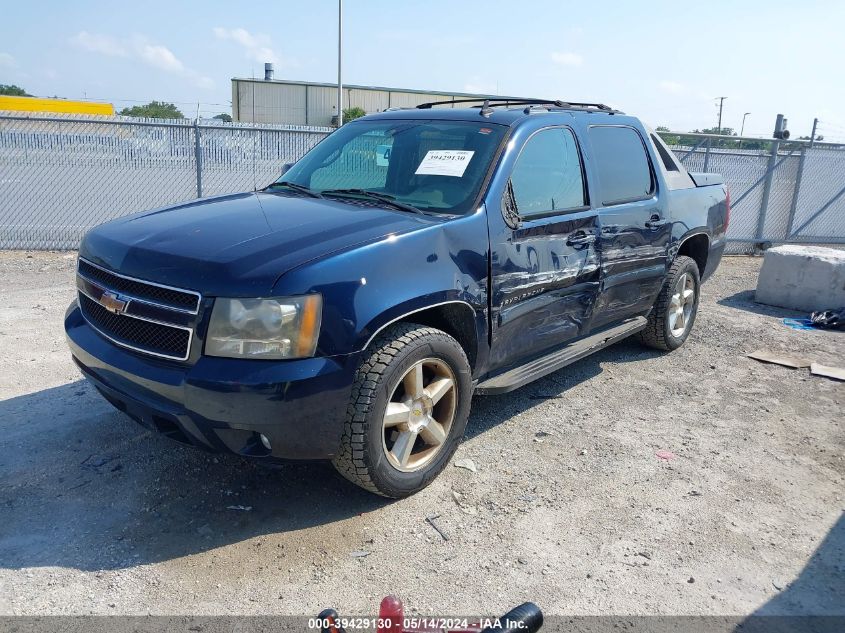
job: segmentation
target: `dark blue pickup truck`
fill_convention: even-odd
[[[669,351],[683,344],[694,324],[701,283],[718,267],[725,244],[730,202],[721,176],[687,172],[661,140],[637,119],[602,105],[538,100],[489,102],[471,107],[459,102],[437,103],[367,116],[340,127],[262,191],[209,198],[119,219],[92,229],[80,244],[76,299],[67,311],[65,326],[74,361],[110,403],[147,427],[183,443],[272,462],[282,459],[331,459],[342,475],[372,492],[391,497],[407,496],[427,485],[448,464],[464,433],[473,394],[504,394],[634,333],[647,345]]]

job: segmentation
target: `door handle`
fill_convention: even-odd
[[[650,219],[645,223],[645,227],[651,229],[655,229],[669,224],[669,220],[661,219],[660,214],[652,214]]]
[[[570,246],[580,246],[590,244],[596,241],[596,236],[594,233],[583,231],[578,231],[568,236],[566,243]]]

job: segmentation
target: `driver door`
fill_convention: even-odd
[[[493,337],[491,349],[490,370],[520,364],[588,333],[590,329],[593,307],[600,289],[600,267],[597,212],[589,204],[582,159],[577,139],[571,127],[555,126],[537,130],[525,142],[510,174],[505,206],[509,222],[500,234],[491,236],[492,290],[491,298]]]

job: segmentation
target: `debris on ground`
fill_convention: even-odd
[[[805,368],[810,366],[812,361],[806,359],[793,357],[763,349],[760,349],[747,355],[748,357],[762,362],[776,364],[792,368]]]
[[[815,362],[810,365],[810,370],[811,374],[825,377],[841,381],[845,381],[845,368],[842,368],[823,365]]]
[[[810,319],[805,319],[785,318],[781,321],[786,326],[796,330],[814,330],[816,329]]]
[[[80,463],[81,467],[90,470],[97,470],[118,458],[114,455],[102,455],[92,454]]]
[[[252,506],[236,505],[230,505],[225,509],[239,511],[244,511],[248,512],[252,510]]]
[[[369,556],[371,552],[363,550],[357,550],[359,551],[354,551],[350,553],[350,557],[357,558],[361,558]]]
[[[426,522],[430,524],[438,533],[444,541],[448,541],[449,537],[447,533],[435,522],[440,516],[439,514],[430,514],[425,517]]]
[[[676,455],[672,452],[667,450],[660,450],[655,453],[656,457],[661,460],[668,461],[675,459]]]
[[[454,461],[454,467],[462,468],[470,471],[476,474],[477,470],[475,463],[471,459],[465,458]]]
[[[824,329],[832,329],[845,330],[845,307],[842,308],[813,312],[810,317],[813,326]]]

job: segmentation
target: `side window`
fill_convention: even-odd
[[[642,199],[652,194],[654,190],[654,182],[643,142],[637,131],[630,127],[608,126],[591,126],[588,131],[599,178],[603,205],[615,204]]]
[[[527,217],[565,211],[584,207],[586,203],[582,169],[577,144],[571,131],[564,128],[549,128],[538,132],[531,137],[522,149],[511,175],[511,182],[516,210],[521,217]]]
[[[655,148],[664,166],[667,171],[680,171],[674,159],[670,154],[670,151],[655,134],[651,134],[651,138]]]

